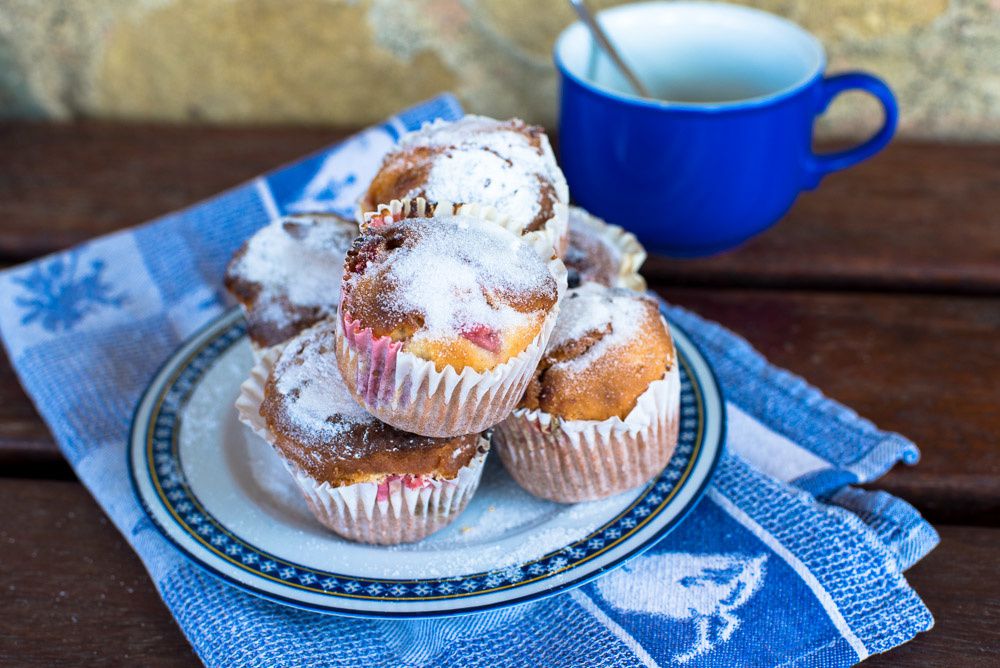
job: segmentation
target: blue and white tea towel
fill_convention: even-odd
[[[398,134],[436,117],[457,118],[462,112],[448,95],[423,104],[331,148],[185,210],[0,274],[0,331],[17,372],[77,474],[140,555],[163,598],[200,657],[210,666],[388,666],[846,666],[892,648],[933,626],[930,613],[904,579],[903,572],[936,545],[938,536],[910,505],[888,495],[851,486],[877,478],[897,462],[915,463],[918,449],[901,436],[883,432],[788,373],[771,366],[741,338],[680,308],[670,310],[713,363],[728,401],[728,449],[711,489],[686,520],[660,544],[623,568],[573,592],[512,609],[454,619],[387,622],[326,616],[276,605],[233,589],[191,565],[156,532],[132,494],[124,450],[134,406],[156,369],[188,335],[226,307],[221,281],[226,262],[245,238],[277,213],[325,209],[347,214]]]

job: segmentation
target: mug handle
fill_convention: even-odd
[[[872,95],[881,103],[884,113],[884,119],[881,128],[867,140],[858,146],[845,150],[824,154],[810,154],[807,161],[807,170],[811,175],[809,187],[815,187],[823,176],[832,172],[845,169],[873,156],[885,147],[893,136],[898,121],[898,109],[895,97],[887,84],[882,80],[872,75],[862,72],[848,72],[824,78],[821,82],[817,102],[817,116],[823,113],[835,97],[843,92],[851,90],[862,90]]]

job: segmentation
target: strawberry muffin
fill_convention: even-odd
[[[439,438],[483,431],[503,419],[520,399],[555,324],[560,294],[565,284],[565,270],[560,260],[543,261],[532,248],[501,226],[460,209],[455,213],[420,217],[421,210],[413,209],[413,217],[369,227],[354,243],[346,258],[339,317],[342,334],[338,340],[337,355],[345,381],[357,400],[380,419],[402,430]]]
[[[511,231],[535,247],[546,258],[562,254],[566,247],[568,188],[543,129],[516,119],[505,121],[471,115],[454,122],[437,121],[402,137],[397,148],[388,154],[360,203],[361,214],[375,211],[379,204],[387,204],[393,200],[423,198],[432,203],[444,202],[487,205],[498,210]]]
[[[253,235],[236,253],[228,265],[225,277],[225,286],[243,308],[248,324],[248,334],[255,353],[258,357],[269,348],[280,345],[320,320],[336,313],[340,294],[340,282],[345,254],[359,231],[354,222],[332,214],[302,214],[276,219]]]
[[[272,351],[260,362],[244,385],[237,406],[243,419],[272,445],[304,494],[310,510],[322,524],[346,539],[383,545],[417,541],[449,524],[465,507],[477,487],[489,444],[479,433],[438,440],[403,432],[383,423],[359,407],[342,381],[334,353],[336,324],[329,319],[295,337],[280,353]]]
[[[545,353],[517,409],[495,429],[494,442],[504,464],[516,481],[535,496],[561,502],[574,502],[605,498],[646,482],[666,467],[677,441],[680,389],[676,355],[668,328],[654,300],[633,291],[590,283],[569,291],[563,303],[556,326]]]

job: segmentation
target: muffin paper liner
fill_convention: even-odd
[[[316,480],[285,458],[274,444],[275,440],[259,410],[263,399],[266,380],[280,353],[271,348],[253,368],[248,379],[242,384],[236,407],[240,420],[271,445],[297,484],[314,516],[325,526],[342,537],[359,542],[386,545],[418,541],[448,525],[461,513],[477,489],[490,443],[484,438],[480,439],[483,452],[479,453],[451,479],[443,479],[394,475],[381,480],[338,486]]]
[[[635,407],[623,420],[617,416],[604,420],[562,420],[543,411],[518,409],[494,429],[493,442],[507,470],[520,485],[535,496],[559,502],[569,503],[606,498],[645,483],[665,468],[676,446],[679,422],[680,382],[676,361],[662,379],[653,382],[638,399]]]
[[[555,202],[553,206],[553,215],[543,224],[542,229],[525,233],[522,238],[532,244],[543,256],[547,257],[544,253],[547,248],[551,247],[556,257],[563,258],[568,248],[568,206],[562,202]]]
[[[359,207],[360,225],[363,232],[370,225],[375,227],[408,218],[433,216],[438,212],[456,215],[472,215],[499,225],[506,229],[536,250],[541,256],[547,260],[553,257],[563,257],[568,245],[568,206],[561,202],[554,203],[553,216],[543,225],[542,229],[521,234],[518,224],[492,207],[471,203],[467,204],[442,201],[431,202],[421,197],[411,199],[393,200],[388,203],[381,203],[376,206],[376,211],[361,213]]]
[[[618,252],[620,257],[617,281],[615,287],[623,287],[642,292],[646,290],[646,283],[643,277],[639,274],[639,270],[647,257],[646,251],[634,235],[617,225],[611,224],[579,207],[572,207],[572,212],[579,215],[579,221],[596,233],[607,243]]]
[[[260,362],[271,353],[278,355],[287,343],[286,342],[279,343],[268,347],[262,346],[250,340],[250,344],[251,350],[255,364]]]
[[[480,372],[470,368],[457,371],[449,365],[439,372],[434,363],[402,350],[402,342],[394,342],[388,337],[374,337],[371,328],[364,328],[344,310],[342,300],[338,323],[336,353],[343,379],[357,401],[380,420],[401,430],[429,437],[445,438],[484,431],[506,418],[521,398],[543,353],[556,322],[559,308],[558,301],[544,320],[540,331],[523,352],[492,369]],[[560,260],[551,260],[548,268],[555,279],[560,301],[566,289],[566,269]]]
[[[342,537],[359,542],[383,545],[416,542],[447,526],[462,512],[477,489],[487,452],[476,455],[453,479],[442,480],[425,478],[414,488],[404,477],[394,476],[382,483],[369,482],[337,487],[316,480],[286,464],[296,480],[312,512],[321,523]],[[388,492],[380,494],[380,487]]]

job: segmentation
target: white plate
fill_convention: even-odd
[[[388,548],[351,543],[328,532],[314,518],[272,449],[238,422],[233,403],[253,361],[241,313],[235,309],[214,320],[182,346],[153,379],[135,412],[128,456],[135,491],[154,523],[188,558],[215,575],[247,591],[283,603],[324,612],[373,617],[424,617],[461,614],[507,606],[550,595],[585,583],[650,547],[680,520],[704,491],[721,453],[725,425],[724,404],[708,364],[681,329],[671,325],[681,364],[682,412],[678,449],[665,471],[648,485],[603,501],[568,506],[540,500],[519,489],[494,456],[489,459],[478,491],[463,514],[449,527],[416,544]]]

